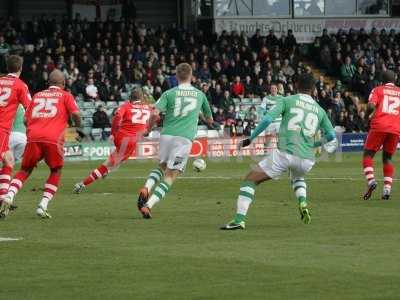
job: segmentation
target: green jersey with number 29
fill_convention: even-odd
[[[174,88],[168,90],[161,95],[155,106],[160,112],[165,113],[165,116],[163,124],[162,135],[167,135],[178,136],[193,140],[197,133],[199,114],[202,112],[205,117],[208,118],[212,116],[212,113],[207,99],[204,93],[189,84],[182,84]]]
[[[314,159],[314,136],[320,128],[324,134],[334,131],[331,123],[325,111],[313,100],[311,96],[304,94],[298,94],[296,95],[286,97],[284,101],[278,101],[275,107],[267,113],[272,119],[274,119],[282,114],[282,119],[278,139],[278,149],[296,156],[307,159]]]

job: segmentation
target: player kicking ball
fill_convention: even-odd
[[[129,101],[121,105],[116,112],[112,122],[111,139],[113,141],[116,148],[115,150],[104,163],[90,173],[83,181],[76,184],[75,185],[73,192],[77,194],[81,193],[85,187],[91,184],[97,180],[104,177],[109,173],[117,168],[131,156],[135,155],[136,144],[139,139],[148,132],[148,124],[152,109],[149,105],[145,103],[142,90],[140,88],[133,90]]]
[[[299,94],[287,97],[282,101],[278,101],[273,109],[267,113],[248,139],[242,140],[240,147],[248,147],[254,139],[266,129],[271,122],[278,117],[282,116],[278,140],[278,146],[249,173],[241,184],[238,198],[236,215],[232,221],[220,228],[224,230],[244,229],[246,215],[250,205],[254,199],[256,186],[265,181],[279,178],[285,171],[290,171],[292,187],[298,201],[301,220],[306,224],[311,223],[311,215],[307,203],[305,176],[312,168],[315,163],[314,148],[322,145],[321,141],[315,142],[314,138],[318,130],[322,129],[325,139],[324,148],[329,152],[334,152],[337,145],[334,129],[324,110],[310,97],[315,85],[313,76],[309,74],[300,75],[298,86]]]
[[[382,155],[384,182],[381,200],[389,200],[390,196],[394,172],[394,167],[392,163],[392,157],[396,150],[399,141],[400,129],[400,88],[394,85],[396,78],[395,72],[388,70],[382,73],[382,80],[384,84],[373,89],[370,95],[368,105],[370,124],[370,129],[364,145],[364,151],[362,163],[365,177],[367,181],[367,189],[363,197],[364,200],[369,200],[377,186],[374,174],[374,155],[382,148]]]
[[[64,162],[64,150],[63,152],[65,130],[68,124],[69,117],[72,117],[76,126],[80,127],[81,124],[80,113],[73,96],[68,92],[63,90],[65,83],[64,74],[58,70],[53,70],[49,76],[49,88],[35,94],[32,101],[27,110],[25,116],[27,127],[27,142],[22,161],[20,170],[11,182],[8,192],[2,203],[0,211],[0,216],[5,217],[8,215],[10,206],[13,202],[14,198],[39,162],[43,159],[50,169],[50,174],[44,186],[44,190],[42,198],[36,210],[37,215],[43,218],[52,218],[47,210],[48,204],[52,199],[56,192],[60,181],[61,172]]]
[[[140,189],[137,205],[139,210],[143,217],[147,219],[151,218],[151,211],[152,207],[165,197],[179,174],[183,172],[190,154],[193,140],[197,133],[198,121],[201,111],[210,127],[213,122],[211,110],[207,99],[203,92],[202,92],[191,85],[192,73],[192,69],[188,63],[182,63],[177,66],[177,78],[179,85],[163,93],[155,105],[155,109],[150,120],[150,129],[161,113],[165,114],[159,145],[159,158],[160,162],[158,168],[151,171],[145,183],[144,187]]]

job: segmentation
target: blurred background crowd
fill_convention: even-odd
[[[279,38],[271,31],[264,37],[258,30],[251,38],[240,32],[224,32],[219,35],[205,35],[201,30],[190,32],[174,27],[149,28],[132,20],[122,21],[88,22],[78,17],[71,21],[66,18],[59,21],[44,16],[28,22],[20,22],[10,18],[0,20],[0,71],[4,72],[4,57],[12,52],[24,56],[24,67],[22,78],[28,85],[32,94],[46,87],[49,73],[55,68],[62,70],[66,78],[66,89],[71,91],[84,111],[85,127],[105,129],[110,127],[110,119],[117,105],[126,99],[134,86],[142,86],[148,103],[154,103],[164,91],[177,85],[175,74],[177,64],[184,61],[190,63],[194,71],[193,84],[205,93],[213,109],[215,121],[230,129],[231,135],[248,135],[263,115],[260,105],[263,98],[271,93],[271,86],[275,87],[279,95],[286,96],[296,93],[296,81],[300,73],[309,72],[316,74],[316,87],[313,97],[327,112],[337,130],[344,132],[365,132],[367,125],[365,114],[365,103],[371,90],[380,83],[380,74],[385,68],[400,72],[400,59],[399,36],[395,32],[355,30],[341,31],[331,35],[325,30],[306,51],[297,42],[291,30]]]

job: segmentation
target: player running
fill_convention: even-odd
[[[200,113],[202,112],[209,126],[212,126],[213,121],[210,107],[206,97],[203,92],[195,88],[191,85],[192,69],[188,63],[182,63],[177,66],[177,78],[179,85],[163,93],[157,102],[150,121],[150,129],[159,116],[160,112],[165,114],[160,140],[159,153],[159,158],[160,162],[159,167],[151,171],[147,179],[143,188],[141,188],[138,200],[138,208],[144,218],[151,218],[151,208],[162,199],[165,197],[178,175],[183,172],[190,154],[193,140],[197,133],[197,126]],[[152,193],[153,188],[157,183],[157,185]]]
[[[82,182],[76,183],[73,192],[77,194],[81,193],[84,188],[100,178],[104,178],[109,173],[117,168],[131,156],[134,156],[136,151],[136,144],[139,139],[148,132],[148,124],[152,109],[149,105],[144,102],[143,91],[140,89],[134,89],[131,95],[131,99],[120,106],[116,112],[112,122],[111,139],[113,141],[116,148],[106,161],[97,168],[91,172],[89,176],[85,178]]]
[[[321,141],[314,142],[314,137],[320,127],[323,131],[326,142],[323,147],[329,152],[333,152],[336,148],[337,143],[334,130],[324,110],[314,101],[310,95],[314,87],[314,79],[312,75],[308,74],[300,75],[298,86],[299,94],[287,97],[283,101],[279,101],[273,109],[267,113],[249,138],[241,141],[241,147],[247,147],[276,118],[282,115],[282,119],[278,139],[278,148],[274,150],[264,159],[247,175],[245,180],[241,183],[240,190],[237,202],[237,212],[233,220],[229,223],[220,228],[223,230],[245,229],[245,218],[250,205],[254,198],[256,186],[265,181],[278,178],[286,171],[290,171],[292,187],[294,191],[299,204],[299,210],[302,221],[306,224],[311,223],[311,218],[310,211],[307,204],[306,191],[306,185],[304,177],[311,169],[315,163],[314,149],[312,148],[321,146]]]
[[[388,70],[382,73],[382,81],[384,84],[373,89],[370,95],[368,105],[370,124],[370,129],[364,145],[364,149],[362,165],[367,182],[367,189],[363,197],[364,200],[369,200],[373,192],[377,188],[377,184],[374,176],[373,159],[375,155],[382,147],[383,151],[382,154],[384,183],[382,196],[382,200],[389,200],[390,196],[394,172],[394,167],[391,160],[396,150],[399,141],[400,129],[400,88],[394,85],[396,75],[393,71]]]
[[[80,128],[81,122],[79,110],[73,97],[69,92],[63,90],[65,85],[65,79],[63,73],[58,70],[53,70],[49,76],[49,88],[35,94],[25,116],[27,124],[27,134],[28,140],[23,157],[20,170],[11,182],[8,192],[4,199],[0,209],[0,217],[4,217],[8,215],[9,209],[17,192],[21,189],[24,183],[28,178],[39,161],[44,160],[50,169],[50,174],[44,186],[44,191],[42,199],[39,204],[36,211],[37,215],[43,218],[52,218],[47,211],[47,206],[57,191],[61,175],[61,171],[64,161],[64,150],[63,152],[65,130],[68,124],[69,117],[72,117],[76,126]]]
[[[0,203],[8,190],[14,165],[14,157],[9,148],[9,138],[16,113],[19,105],[22,104],[23,108],[27,108],[31,100],[31,97],[27,86],[23,81],[19,79],[22,71],[23,61],[22,57],[16,55],[12,55],[7,58],[6,62],[8,74],[5,76],[0,77],[0,157],[3,163],[2,168],[0,171]]]

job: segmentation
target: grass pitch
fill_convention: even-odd
[[[301,224],[298,214],[297,204],[287,179],[264,183],[257,189],[255,201],[250,210],[245,231],[223,232],[218,230],[219,226],[229,221],[233,217],[240,180],[249,170],[250,160],[238,161],[209,162],[206,172],[196,174],[189,168],[183,177],[176,182],[166,200],[154,208],[152,220],[142,220],[136,210],[136,193],[154,162],[129,162],[107,178],[92,185],[80,195],[71,194],[73,184],[87,174],[99,162],[79,163],[68,163],[64,169],[62,183],[57,196],[48,207],[54,219],[42,221],[35,216],[35,208],[41,196],[41,189],[48,171],[40,165],[17,198],[18,210],[7,219],[0,222],[0,299],[253,299],[400,299],[400,183],[395,180],[393,198],[385,203],[379,199],[382,182],[371,201],[361,201],[364,184],[358,155],[345,155],[343,162],[320,162],[310,174],[307,181],[313,219],[310,225]],[[3,238],[21,238],[17,241],[1,241]],[[379,162],[375,168],[381,177]]]

